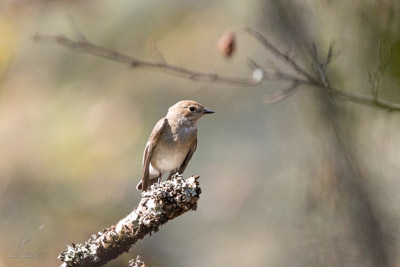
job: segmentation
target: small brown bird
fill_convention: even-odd
[[[196,149],[197,145],[197,122],[203,115],[215,113],[197,102],[189,100],[183,100],[170,107],[166,116],[158,121],[151,133],[143,154],[142,171],[142,178],[136,188],[140,190],[146,191],[150,185],[160,180],[164,173],[170,172],[168,179],[169,181],[176,172],[182,174],[186,168]]]

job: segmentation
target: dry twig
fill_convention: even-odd
[[[278,59],[282,62],[287,64],[298,76],[283,72],[276,68],[271,71],[258,67],[257,71],[262,69],[263,75],[260,80],[258,76],[249,78],[243,77],[231,76],[195,71],[185,68],[169,64],[164,59],[159,62],[152,62],[138,59],[118,52],[113,50],[96,45],[88,41],[82,33],[75,30],[75,36],[77,36],[77,40],[73,40],[61,35],[55,36],[51,35],[35,34],[34,40],[46,43],[56,43],[76,51],[104,58],[113,61],[129,65],[133,68],[142,67],[146,67],[167,72],[173,75],[196,81],[222,83],[235,86],[254,86],[263,81],[278,80],[286,81],[290,83],[290,87],[282,90],[277,94],[271,97],[266,96],[267,102],[274,103],[281,101],[298,90],[301,85],[305,85],[326,90],[331,96],[357,103],[365,104],[392,111],[400,111],[400,104],[384,100],[378,98],[378,89],[379,81],[388,60],[388,57],[382,65],[379,60],[378,63],[379,67],[374,73],[369,75],[373,89],[371,95],[346,91],[335,88],[330,85],[328,79],[326,72],[328,66],[331,62],[334,55],[333,46],[331,45],[324,61],[320,62],[318,58],[317,48],[314,44],[311,54],[314,62],[314,74],[308,71],[286,53],[283,52],[273,44],[261,33],[251,28],[247,28],[246,32],[252,36]],[[380,59],[380,44],[378,50],[378,60]],[[254,61],[250,61],[252,66],[258,66]]]
[[[378,43],[377,52],[377,57],[376,55],[377,61],[377,67],[374,71],[370,71],[369,69],[368,73],[369,81],[371,85],[371,94],[373,95],[374,99],[378,99],[378,95],[380,80],[385,70],[391,55],[391,50],[389,50],[382,62],[381,55],[381,42],[379,39]]]
[[[271,97],[266,97],[266,102],[271,103],[276,103],[286,98],[294,93],[297,86],[304,85],[325,89],[331,96],[357,103],[369,105],[388,110],[389,111],[400,111],[400,104],[399,104],[384,100],[378,98],[378,90],[379,80],[386,66],[389,57],[388,55],[382,65],[378,60],[378,67],[373,77],[373,94],[369,95],[341,90],[330,86],[326,73],[327,66],[331,62],[333,55],[333,46],[331,45],[325,60],[322,64],[319,61],[316,47],[314,44],[312,56],[316,68],[315,72],[319,78],[317,79],[304,68],[286,54],[282,52],[270,42],[260,33],[253,29],[246,29],[252,35],[268,50],[277,56],[277,58],[291,66],[292,70],[303,76],[304,79],[290,80],[291,77],[288,78],[281,74],[281,80],[286,81],[291,81],[291,86],[282,90],[277,94]],[[378,48],[378,58],[380,58],[380,48]]]
[[[211,82],[221,83],[239,86],[254,86],[260,82],[250,78],[229,76],[212,73],[206,73],[195,71],[163,62],[152,62],[139,59],[118,52],[113,50],[96,45],[86,40],[86,38],[77,40],[76,41],[68,38],[62,35],[55,36],[49,35],[37,34],[33,37],[35,41],[47,43],[56,43],[76,51],[104,58],[116,62],[128,65],[133,68],[144,67],[151,68],[156,70],[165,71],[173,75],[196,81]]]

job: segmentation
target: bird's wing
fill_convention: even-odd
[[[149,185],[149,166],[151,161],[152,153],[154,149],[161,134],[168,122],[168,120],[164,117],[157,122],[150,135],[149,140],[146,145],[144,152],[142,170],[142,191],[146,191]]]
[[[196,150],[197,146],[197,137],[193,142],[188,153],[185,158],[179,169],[179,173],[182,174],[186,168],[193,155]]]

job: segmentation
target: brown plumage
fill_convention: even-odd
[[[147,190],[150,185],[160,180],[164,173],[170,172],[168,179],[171,179],[172,175],[178,172],[182,175],[197,147],[197,121],[204,115],[214,113],[195,101],[187,100],[183,100],[170,107],[166,116],[158,121],[151,133],[143,154],[142,173],[142,178],[137,186],[137,190]]]

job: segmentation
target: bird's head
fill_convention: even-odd
[[[203,116],[207,114],[211,114],[215,112],[208,109],[199,103],[195,101],[189,100],[182,100],[177,103],[169,108],[168,112],[167,117],[174,117],[176,116],[181,117],[195,123],[196,122]]]

